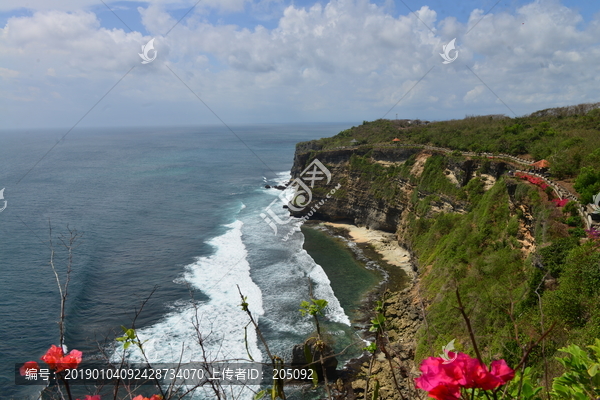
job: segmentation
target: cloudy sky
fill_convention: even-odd
[[[329,0],[162,0],[140,1],[82,0],[4,0],[0,1],[0,128],[71,127],[81,119],[80,126],[219,125],[219,118],[229,124],[295,122],[337,122],[371,120],[383,117],[437,120],[484,114],[524,115],[543,108],[600,101],[600,2],[581,0]],[[142,65],[142,46],[153,39],[154,49],[147,52],[150,62]],[[452,62],[444,64],[443,46],[454,39],[456,50],[446,52]]]

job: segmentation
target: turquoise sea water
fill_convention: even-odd
[[[302,230],[305,237],[304,247],[317,264],[321,265],[331,281],[331,286],[342,306],[352,320],[358,317],[358,313],[362,300],[369,290],[379,283],[382,278],[380,273],[366,269],[364,265],[356,260],[354,255],[343,242],[328,235],[318,229],[304,226]]]
[[[190,288],[199,304],[203,333],[213,332],[209,350],[214,357],[246,356],[242,327],[247,321],[240,309],[236,284],[241,288],[275,352],[289,358],[292,345],[301,341],[314,329],[309,320],[298,315],[299,302],[308,297],[307,277],[313,282],[315,295],[331,302],[326,315],[330,328],[338,337],[351,337],[352,296],[361,291],[340,286],[333,267],[330,280],[321,266],[303,249],[304,237],[299,231],[284,243],[259,216],[281,192],[263,187],[288,179],[296,142],[334,135],[352,124],[233,126],[248,148],[223,127],[130,129],[76,129],[53,149],[24,179],[17,183],[62,135],[65,131],[0,132],[0,183],[9,206],[0,214],[0,360],[0,390],[3,398],[31,399],[40,388],[14,385],[13,364],[38,359],[58,338],[59,296],[50,266],[49,225],[53,228],[57,267],[63,275],[67,259],[57,237],[67,234],[67,226],[83,233],[75,252],[67,307],[66,346],[84,351],[84,357],[95,354],[104,340],[111,342],[121,325],[130,325],[136,307],[156,288],[136,323],[152,361],[169,362],[183,349],[190,359],[199,355],[189,321],[191,317]],[[249,334],[249,344],[256,358],[262,357],[256,338]],[[310,251],[327,255],[327,247]],[[328,269],[336,263],[325,260]]]

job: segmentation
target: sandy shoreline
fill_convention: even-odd
[[[414,277],[414,273],[412,265],[410,261],[410,255],[408,251],[400,246],[397,241],[394,234],[383,231],[370,229],[349,224],[328,222],[323,222],[324,225],[336,228],[347,230],[352,241],[358,244],[370,244],[376,252],[380,254],[387,263],[398,267],[405,271],[410,278]]]

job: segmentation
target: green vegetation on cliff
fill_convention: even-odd
[[[550,360],[560,347],[571,344],[584,346],[600,335],[600,254],[592,242],[581,242],[566,226],[572,207],[558,208],[549,200],[548,194],[531,184],[508,177],[500,178],[487,192],[480,173],[490,172],[489,162],[480,162],[478,171],[465,187],[459,187],[450,181],[444,172],[449,165],[458,161],[455,156],[435,155],[428,157],[419,176],[409,175],[415,161],[414,156],[401,165],[384,166],[373,161],[368,153],[363,156],[351,155],[349,168],[351,172],[359,174],[360,179],[370,182],[372,196],[390,201],[396,200],[400,190],[400,180],[409,181],[415,188],[409,201],[413,211],[409,218],[406,238],[417,255],[420,267],[421,291],[425,302],[427,324],[421,329],[416,360],[435,354],[453,338],[470,352],[470,341],[458,309],[454,290],[458,288],[467,307],[477,339],[486,359],[502,357],[514,365],[518,364],[523,353],[523,346],[537,340],[552,324],[556,324],[544,345],[544,355],[538,346],[530,355],[530,363],[541,372],[543,356]],[[432,212],[432,207],[441,199],[462,204],[467,212],[461,213]],[[551,361],[548,373],[558,372],[558,364]]]
[[[517,155],[529,154],[535,160],[548,159],[551,163],[551,173],[558,178],[571,177],[577,175],[582,167],[589,167],[600,170],[600,109],[590,109],[584,105],[569,108],[544,110],[523,117],[511,118],[504,116],[486,116],[466,117],[465,119],[424,123],[420,121],[388,120],[365,121],[362,125],[345,130],[330,138],[325,138],[315,142],[323,150],[346,146],[384,144],[391,144],[393,138],[398,138],[402,144],[424,144],[464,151],[502,153]]]
[[[558,208],[552,201],[553,192],[504,173],[512,168],[509,160],[491,160],[482,156],[462,155],[461,151],[504,153],[550,160],[552,178],[570,178],[583,203],[589,203],[600,188],[600,110],[577,106],[569,109],[544,110],[525,117],[511,119],[503,116],[468,117],[462,120],[430,123],[382,120],[367,122],[332,137],[298,145],[298,153],[310,151],[312,157],[331,157],[346,189],[336,200],[353,202],[351,208],[329,205],[338,212],[330,215],[365,221],[384,210],[391,209],[398,215],[397,235],[412,250],[419,267],[419,289],[426,319],[417,336],[416,362],[438,353],[454,338],[458,351],[474,352],[455,294],[459,291],[484,360],[503,358],[511,365],[518,365],[526,349],[531,348],[527,363],[538,377],[550,378],[562,374],[562,366],[554,359],[566,345],[587,346],[600,336],[600,240],[586,237],[575,201]],[[410,144],[443,147],[456,152],[410,149]],[[384,217],[373,217],[376,226]],[[533,346],[542,336],[543,341]]]

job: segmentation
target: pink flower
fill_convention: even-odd
[[[490,373],[485,365],[475,358],[470,358],[467,363],[467,367],[465,372],[467,376],[467,382],[463,387],[470,388],[478,388],[486,390],[494,389],[502,384],[501,380]]]
[[[424,360],[421,364],[420,369],[423,373],[420,377],[415,380],[418,388],[429,391],[440,385],[464,385],[466,381],[462,364],[466,355],[462,353],[459,353],[454,361],[447,363],[443,358],[437,357],[430,357]],[[454,353],[449,352],[449,357],[454,357]]]
[[[460,388],[477,388],[485,390],[492,390],[504,384],[514,378],[514,371],[502,360],[492,362],[490,370],[476,358],[472,358],[464,353],[455,354],[450,352],[449,357],[455,357],[454,361],[449,362],[439,357],[430,357],[422,361],[420,368],[422,375],[415,379],[416,386],[429,392],[429,396],[439,400],[452,400],[460,398]]]
[[[139,395],[132,399],[133,400],[163,400],[163,397],[160,395],[154,395],[149,398],[145,397],[141,396],[143,395]]]
[[[505,360],[496,360],[491,363],[491,373],[502,381],[502,385],[513,379],[515,375],[515,371],[510,368],[506,363]]]
[[[21,376],[25,376],[29,370],[30,373],[31,372],[36,372],[39,370],[39,366],[37,362],[33,361],[27,361],[19,370]]]
[[[86,395],[84,399],[81,400],[101,400],[101,396],[100,395],[96,395],[90,396],[92,395]],[[79,400],[78,398],[77,400]]]

